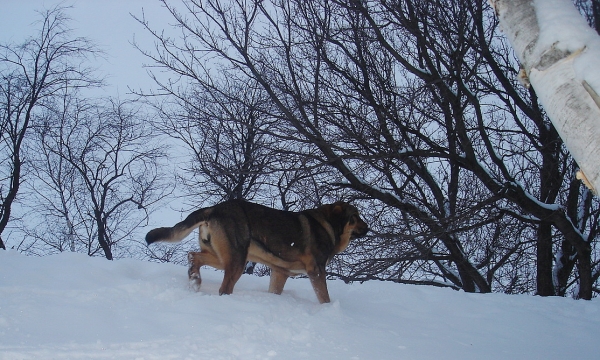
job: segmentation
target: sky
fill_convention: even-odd
[[[149,21],[160,29],[168,27],[168,15],[157,0],[68,0],[64,1],[52,0],[0,0],[0,43],[20,43],[28,37],[34,35],[37,26],[33,23],[41,18],[37,12],[46,9],[50,9],[59,4],[73,7],[66,12],[73,19],[70,24],[75,36],[81,36],[89,38],[105,51],[106,59],[99,59],[100,72],[107,76],[108,85],[105,91],[110,95],[116,95],[123,96],[129,92],[128,87],[147,89],[154,85],[143,65],[148,62],[144,56],[130,44],[133,40],[150,49],[152,45],[152,40],[143,27],[130,14],[140,17],[143,13]]]
[[[9,43],[20,44],[28,37],[35,35],[39,27],[34,23],[42,19],[39,12],[53,8],[58,5],[69,6],[65,13],[72,19],[69,25],[73,31],[73,36],[88,38],[104,51],[104,57],[97,59],[98,75],[105,77],[107,85],[99,90],[94,90],[87,94],[94,96],[126,98],[131,93],[130,89],[147,91],[156,88],[154,81],[148,76],[148,70],[144,65],[151,62],[131,44],[134,40],[145,49],[152,49],[154,40],[143,26],[131,16],[145,17],[155,29],[169,31],[170,15],[158,0],[0,0],[0,43]],[[152,227],[162,221],[180,221],[182,216],[187,215],[182,213],[180,202],[174,195],[171,200],[166,202],[160,212],[151,214],[149,224],[138,231],[139,238]]]

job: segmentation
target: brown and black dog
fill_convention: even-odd
[[[200,268],[205,264],[224,271],[224,277],[219,294],[231,294],[236,283],[241,276],[247,261],[259,262],[271,268],[269,292],[280,295],[288,277],[300,274],[308,275],[319,302],[325,303],[330,301],[326,280],[326,265],[334,255],[344,250],[352,239],[366,235],[369,226],[360,218],[357,208],[345,202],[338,202],[299,212],[282,211],[241,200],[232,200],[192,212],[186,219],[172,227],[155,228],[146,234],[146,242],[150,244],[158,241],[179,242],[195,229],[199,227],[199,240],[201,251],[188,253],[190,265],[188,275],[198,289],[201,283]]]

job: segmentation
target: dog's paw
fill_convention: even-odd
[[[200,278],[199,274],[194,274],[189,277],[189,286],[191,290],[198,292],[200,291],[201,283],[201,276]]]

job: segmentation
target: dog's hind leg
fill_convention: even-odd
[[[198,252],[188,252],[188,262],[189,266],[188,271],[188,277],[190,282],[190,286],[191,286],[197,291],[199,291],[201,284],[200,266],[200,262],[196,260],[196,259],[200,253]]]
[[[213,254],[204,250],[200,252],[189,252],[188,257],[189,265],[188,274],[191,285],[196,291],[199,291],[201,283],[200,267],[206,265],[219,269],[223,270],[224,268],[218,258]]]
[[[284,287],[287,279],[289,278],[288,274],[282,272],[271,268],[270,282],[268,291],[271,293],[278,294],[278,295],[282,293]]]
[[[222,284],[219,290],[219,296],[224,294],[228,295],[232,293],[235,285],[240,278],[243,273],[245,267],[246,259],[246,254],[238,254],[234,257],[230,257],[229,261],[225,265],[224,272],[224,276]]]

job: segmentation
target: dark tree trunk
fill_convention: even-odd
[[[111,248],[106,238],[106,228],[105,223],[102,218],[100,214],[96,213],[96,221],[98,229],[98,242],[104,253],[105,257],[109,260],[113,260],[113,256],[112,253]]]
[[[591,249],[580,249],[578,256],[577,267],[579,275],[579,291],[578,298],[586,300],[592,300],[593,286],[592,268],[591,261]]]
[[[542,221],[539,225],[537,231],[537,277],[536,281],[537,289],[536,294],[542,296],[551,296],[555,295],[552,272],[553,266],[552,237],[552,228],[550,222]]]
[[[598,34],[600,34],[600,1],[598,0],[591,0],[592,2],[592,10],[593,26]]]
[[[570,276],[575,266],[577,259],[575,255],[575,250],[573,246],[567,241],[563,240],[561,244],[561,252],[560,256],[556,261],[561,263],[557,265],[558,267],[556,275],[556,292],[558,296],[565,296]]]

